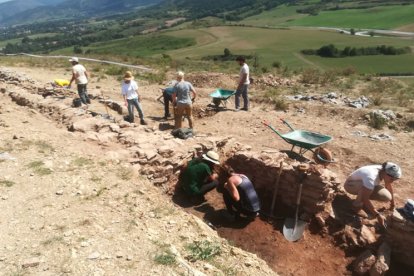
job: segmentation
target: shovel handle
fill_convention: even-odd
[[[274,189],[274,193],[273,195],[271,207],[270,214],[273,215],[274,207],[275,207],[275,203],[277,195],[279,184],[281,174],[283,170],[283,161],[281,161],[280,164],[280,166],[275,183]]]

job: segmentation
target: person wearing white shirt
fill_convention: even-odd
[[[248,90],[250,83],[250,78],[249,67],[245,62],[245,58],[241,56],[237,56],[236,60],[239,64],[241,67],[240,72],[240,76],[238,85],[235,96],[235,110],[238,111],[240,110],[240,96],[244,97],[243,98],[243,106],[242,110],[247,111],[248,111],[249,105]]]
[[[89,73],[83,65],[79,64],[79,59],[76,57],[72,57],[72,58],[68,60],[72,63],[72,77],[68,86],[70,88],[73,82],[75,81],[77,85],[78,94],[82,103],[86,105],[91,103],[87,93],[87,86],[89,77]]]
[[[125,72],[124,79],[122,83],[122,95],[124,99],[126,105],[128,109],[129,117],[129,122],[134,122],[134,106],[137,110],[140,118],[140,122],[143,126],[147,124],[145,120],[144,121],[144,116],[140,102],[140,97],[138,93],[138,84],[134,81],[134,77],[130,71],[126,71],[128,72]]]
[[[379,223],[384,227],[384,217],[375,208],[371,201],[372,200],[386,202],[390,202],[390,209],[394,209],[395,205],[394,200],[394,196],[392,183],[401,178],[402,174],[401,168],[397,165],[391,162],[386,162],[381,165],[370,165],[359,168],[349,175],[344,185],[345,190],[349,193],[358,196],[353,203],[355,211],[359,211],[363,208],[372,214],[376,216]],[[380,185],[382,180],[385,186]]]

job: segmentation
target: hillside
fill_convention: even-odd
[[[0,18],[0,23],[6,25],[30,23],[32,22],[39,21],[58,20],[70,18],[75,19],[79,19],[85,17],[106,15],[121,12],[131,12],[134,8],[142,7],[159,3],[162,0],[120,0],[116,1],[106,0],[70,0],[60,1],[59,5],[50,5],[50,0],[45,0],[44,4],[35,3],[31,6],[24,4],[25,8],[20,10],[6,17]],[[34,2],[40,2],[36,0],[31,0]],[[10,3],[19,2],[17,1],[13,1]],[[22,0],[22,3],[26,2]]]
[[[34,9],[39,7],[43,7],[56,5],[62,2],[67,1],[65,0],[13,0],[15,1],[10,1],[3,3],[0,4],[0,22],[1,22],[7,18],[13,17],[15,15],[25,12],[25,11]]]

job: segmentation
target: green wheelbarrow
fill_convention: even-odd
[[[267,122],[263,122],[264,125],[268,127],[285,141],[292,145],[291,151],[293,152],[295,147],[299,147],[299,155],[302,156],[308,151],[311,151],[314,155],[314,160],[318,163],[323,164],[327,164],[335,162],[332,157],[332,154],[326,149],[321,146],[325,144],[332,140],[332,137],[330,136],[304,130],[295,130],[288,122],[283,119],[281,121],[290,128],[291,132],[283,134],[278,131]]]
[[[234,95],[235,95],[236,91],[232,90],[218,89],[209,95],[212,97],[213,103],[216,108],[218,108],[220,105],[221,103],[226,109],[227,102],[230,97]]]

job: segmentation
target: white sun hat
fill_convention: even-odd
[[[207,161],[209,161],[213,163],[218,165],[220,164],[219,160],[219,156],[216,152],[212,151],[208,151],[207,153],[202,155],[202,158]]]

